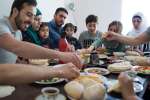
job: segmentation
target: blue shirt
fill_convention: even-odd
[[[49,22],[48,25],[48,26],[50,30],[49,36],[51,44],[50,42],[51,45],[52,50],[53,49],[58,48],[59,40],[61,37],[61,35],[63,28],[58,26],[55,22],[54,20],[53,20]]]

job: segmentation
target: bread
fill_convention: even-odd
[[[125,56],[125,53],[123,52],[114,52],[113,55],[117,57],[121,57]]]
[[[139,56],[125,56],[125,58],[126,60],[131,62],[136,65],[145,66],[146,66],[150,65],[148,61],[148,58],[147,57]]]
[[[123,61],[125,62],[116,63],[108,65],[108,70],[111,72],[120,72],[130,70],[132,66],[130,63],[131,62]]]
[[[78,81],[86,88],[98,83],[98,82],[89,78],[83,78]]]
[[[77,81],[73,81],[69,82],[68,84],[66,84],[64,88],[66,92],[69,96],[73,98],[80,99],[82,96],[84,88],[84,86]]]
[[[106,91],[105,87],[101,84],[97,83],[97,84],[87,87],[83,93],[83,100],[104,100]]]
[[[103,81],[100,77],[102,76],[95,74],[90,74],[86,75],[82,75],[75,80],[79,80],[77,81],[83,80],[87,78],[91,79],[99,83],[103,83]]]
[[[101,81],[99,77],[98,79],[96,75],[89,75],[85,76],[81,76],[78,78],[66,84],[64,88],[66,93],[68,93],[66,94],[76,100],[104,100],[102,99],[106,96],[105,95],[106,90],[102,83],[102,79]]]
[[[48,59],[30,59],[29,62],[30,64],[37,65],[48,65],[49,63],[48,64]]]
[[[140,54],[138,52],[134,51],[126,51],[126,55],[129,56],[140,56]]]

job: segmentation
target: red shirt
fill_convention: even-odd
[[[64,52],[69,51],[70,44],[69,46],[69,44],[65,38],[61,38],[59,41],[59,51],[60,51]]]

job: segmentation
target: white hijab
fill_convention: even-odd
[[[147,23],[146,19],[142,13],[140,12],[135,13],[133,16],[140,16],[142,19],[142,23],[141,21],[140,28],[139,29],[135,29],[134,26],[131,31],[129,31],[127,35],[130,36],[134,36],[134,37],[145,31],[146,31],[147,27]]]

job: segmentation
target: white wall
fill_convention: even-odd
[[[9,16],[11,8],[11,6],[13,2],[13,0],[0,0],[0,18],[4,17],[5,16]]]
[[[64,0],[37,0],[38,4],[38,6],[37,6],[41,11],[43,15],[43,19],[42,17],[43,21],[50,21],[52,19],[56,9],[59,7],[64,7]]]
[[[76,21],[77,26],[78,24],[78,29],[79,29],[78,31],[79,33],[84,30],[86,29],[85,22],[85,18],[90,14],[94,14],[98,16],[99,17],[99,21],[98,30],[102,31],[103,32],[107,30],[107,27],[109,23],[113,20],[120,20],[121,18],[121,8],[122,0],[74,0],[75,2],[75,6],[76,10],[74,14]],[[79,35],[78,33],[77,37]]]

